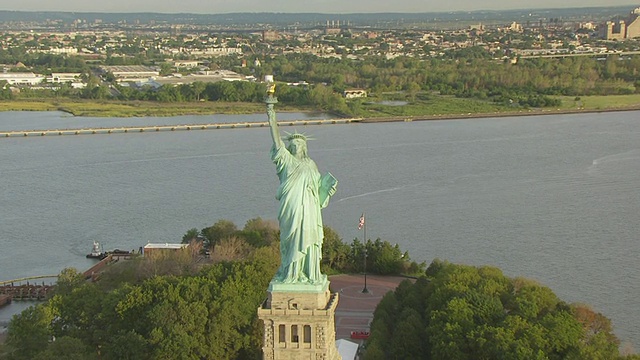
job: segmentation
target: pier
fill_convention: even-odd
[[[220,123],[177,125],[139,126],[90,128],[43,130],[22,130],[0,131],[0,137],[23,137],[46,136],[77,135],[106,134],[138,133],[145,132],[154,132],[204,130],[223,129],[253,128],[260,127],[268,127],[268,122],[245,122],[241,123]],[[305,120],[279,121],[279,126],[301,126],[314,125],[337,124],[347,124],[357,122],[361,122],[362,118],[350,118],[346,119],[327,119]]]
[[[46,285],[44,281],[40,283],[33,283],[30,281],[41,279],[57,279],[59,275],[42,275],[9,280],[0,282],[0,307],[10,304],[14,300],[21,300],[42,301],[47,300],[52,293],[55,287],[54,281]],[[87,270],[82,273],[85,280],[95,281],[101,270],[110,263],[116,260],[110,253],[108,256]]]
[[[53,293],[53,289],[56,284],[51,283],[47,284],[43,281],[40,283],[31,282],[34,280],[47,279],[57,279],[58,275],[43,275],[41,276],[37,276],[27,277],[0,282],[0,307],[10,304],[14,300],[25,300],[42,301],[47,300],[49,296]]]
[[[10,304],[14,300],[25,300],[42,301],[47,300],[52,293],[55,287],[55,281],[47,284],[43,281],[39,284],[30,282],[34,280],[45,279],[57,279],[59,275],[42,275],[22,278],[4,281],[0,281],[0,307]],[[116,254],[110,254],[87,270],[82,273],[83,278],[88,281],[95,281],[103,269],[111,263],[123,259],[127,259],[134,255],[130,253],[118,253]]]
[[[43,282],[40,284],[29,283],[28,281],[24,284],[6,283],[0,286],[0,306],[5,305],[14,300],[25,300],[42,301],[48,299],[49,295],[51,295],[54,284],[46,284]]]
[[[84,278],[88,280],[95,281],[97,278],[101,270],[106,266],[113,261],[119,260],[119,257],[114,257],[113,253],[109,255],[87,270],[83,274]],[[124,256],[126,255],[119,255]],[[128,258],[128,256],[125,257]]]

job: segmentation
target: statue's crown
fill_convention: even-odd
[[[304,134],[295,132],[297,133],[287,133],[287,135],[286,140],[291,141],[295,139],[300,139],[306,141],[311,139]]]

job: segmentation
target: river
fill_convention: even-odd
[[[325,223],[335,229],[347,243],[363,234],[356,229],[360,215],[366,212],[368,237],[398,243],[414,260],[430,262],[434,257],[464,264],[499,266],[507,276],[522,276],[538,280],[568,302],[584,302],[613,320],[615,331],[622,341],[640,351],[640,314],[637,310],[640,293],[640,189],[640,141],[639,112],[600,113],[393,123],[325,125],[295,128],[312,136],[308,151],[322,172],[329,171],[339,180],[338,191],[324,214]],[[274,198],[278,180],[268,154],[272,140],[266,127],[172,132],[30,137],[0,139],[0,179],[3,189],[0,196],[0,280],[34,275],[55,274],[68,265],[84,270],[93,263],[85,258],[95,240],[108,249],[137,249],[148,242],[178,242],[188,229],[208,227],[220,219],[232,220],[240,227],[251,218],[276,219],[278,205]],[[71,117],[61,113],[0,113],[0,130],[60,129],[70,127],[179,124],[237,121],[264,121],[267,115],[239,116],[104,119]],[[279,119],[301,119],[304,115],[278,113]],[[14,305],[0,311],[0,321],[10,313]]]

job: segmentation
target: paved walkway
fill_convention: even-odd
[[[406,279],[402,277],[367,275],[367,293],[363,293],[364,285],[364,275],[336,275],[329,278],[331,291],[339,293],[339,300],[335,315],[336,329],[336,339],[350,339],[351,331],[369,331],[369,327],[370,323],[373,319],[373,313],[377,305],[386,293],[395,289],[399,283]],[[352,341],[359,342],[357,339]]]

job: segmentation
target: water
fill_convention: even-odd
[[[401,106],[408,105],[409,102],[405,101],[401,101],[383,100],[385,101],[380,101],[375,103],[378,104],[389,106]]]
[[[367,236],[399,243],[416,260],[429,262],[436,257],[458,263],[499,266],[507,275],[531,277],[552,288],[565,301],[587,303],[610,318],[620,339],[640,350],[639,273],[640,195],[638,179],[640,172],[640,112],[605,113],[398,123],[331,125],[296,128],[315,137],[308,150],[322,172],[330,171],[339,179],[338,192],[324,213],[325,223],[338,231],[347,243],[363,234],[356,229],[361,212],[367,213]],[[0,139],[0,180],[4,189],[0,194],[0,280],[24,276],[56,273],[68,265],[86,270],[92,262],[84,258],[94,240],[103,243],[106,249],[136,249],[148,242],[178,242],[189,228],[203,228],[225,218],[241,227],[251,218],[275,219],[278,207],[274,197],[278,181],[268,155],[271,141],[267,128],[100,135],[31,137]],[[61,117],[59,113],[0,113],[0,130],[37,128],[64,121],[100,126],[117,121],[121,126],[154,119],[85,119]],[[209,123],[206,117],[159,118],[165,123]],[[0,310],[0,320],[10,310]],[[244,121],[242,116],[228,121]]]

